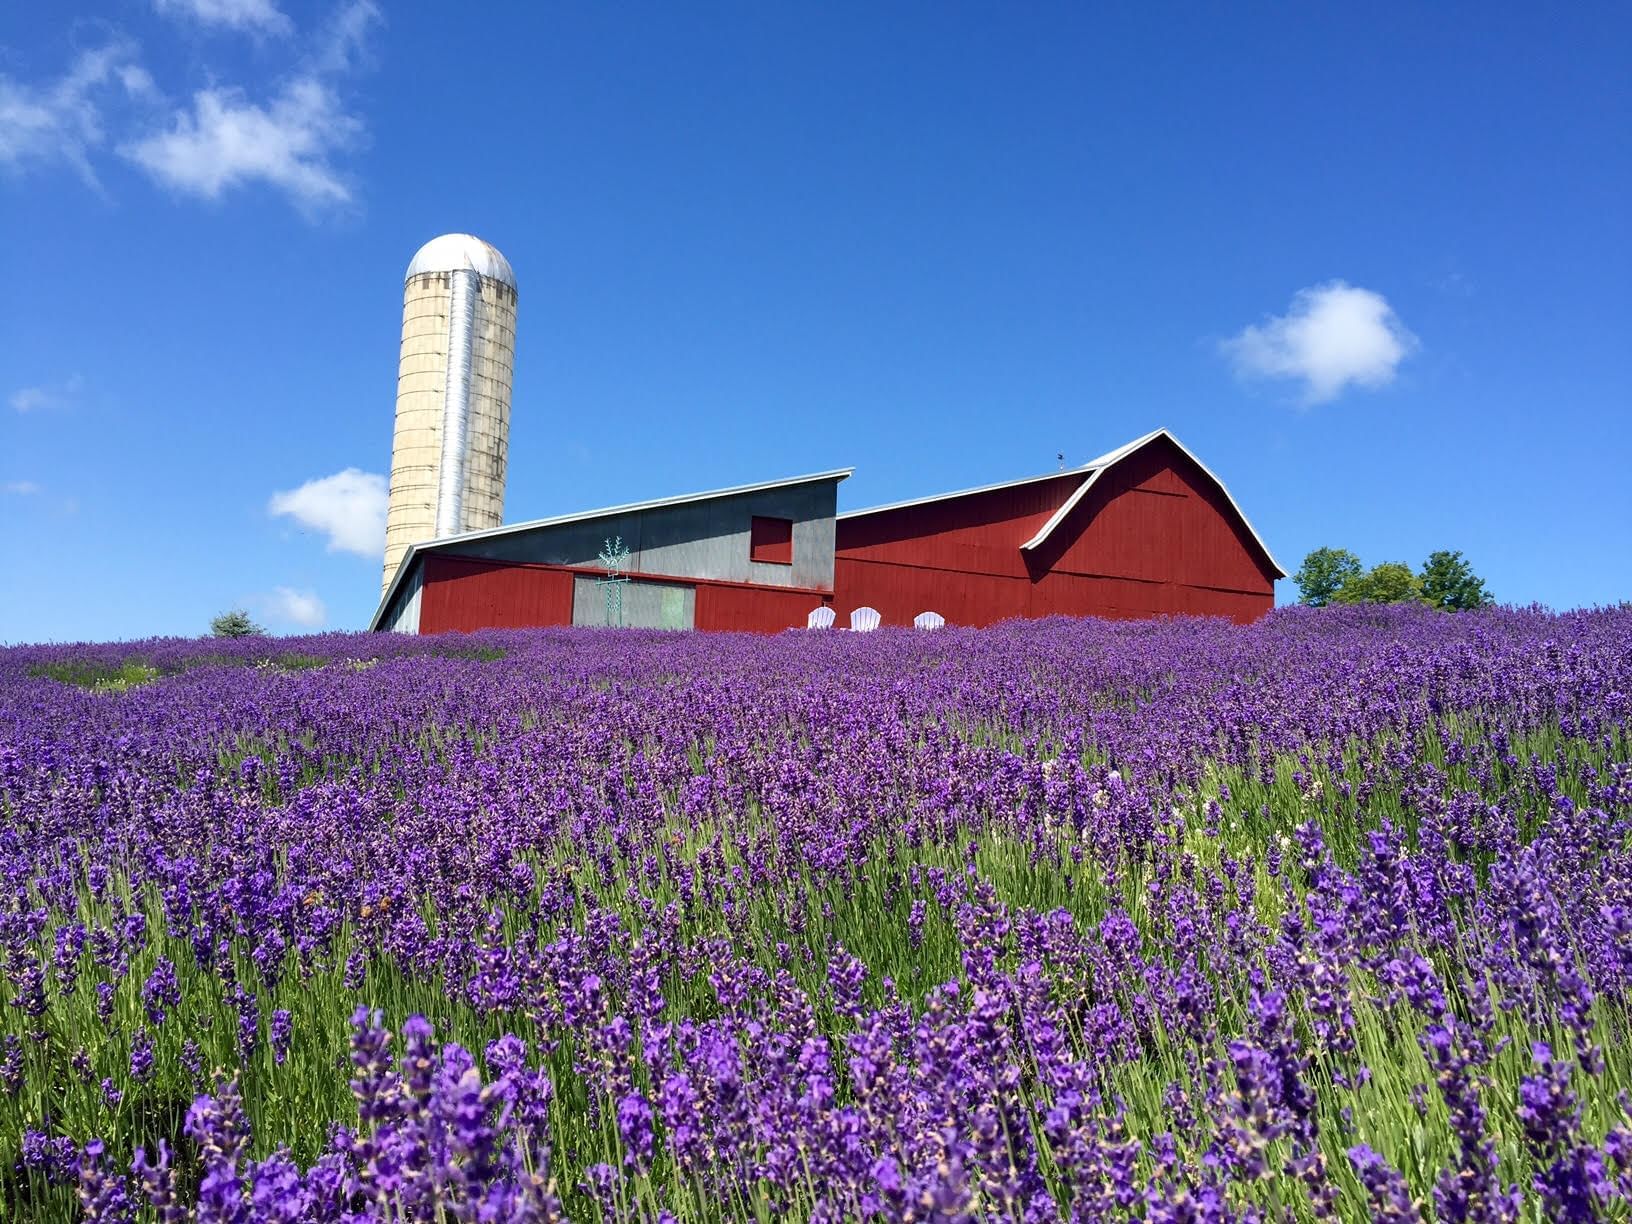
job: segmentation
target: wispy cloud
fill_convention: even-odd
[[[160,92],[133,42],[121,37],[79,54],[60,79],[28,84],[0,74],[0,169],[18,174],[53,163],[71,166],[87,184],[101,191],[97,158],[111,150],[175,193],[214,201],[239,188],[261,185],[278,190],[310,217],[352,203],[355,189],[341,156],[363,144],[367,126],[341,86],[366,64],[369,36],[382,19],[376,0],[342,0],[304,37],[274,0],[152,0],[157,11],[200,26],[284,39],[285,74],[259,82],[216,79],[179,101]]]
[[[27,496],[39,494],[42,490],[42,486],[35,482],[27,480],[6,481],[0,488],[6,495]]]
[[[280,585],[269,594],[258,596],[251,601],[257,611],[273,622],[283,625],[292,625],[303,628],[319,628],[326,622],[327,614],[325,604],[315,592],[309,589],[300,590]]]
[[[125,145],[121,151],[158,181],[179,192],[214,200],[230,189],[260,180],[278,188],[304,209],[349,203],[353,193],[334,163],[333,155],[354,146],[362,136],[363,122],[345,110],[333,88],[319,79],[307,77],[289,81],[267,105],[251,102],[240,89],[210,88],[195,93],[191,108],[176,111],[169,129]]]
[[[383,23],[383,16],[375,0],[350,0],[338,7],[318,33],[310,63],[312,71],[318,74],[331,75],[353,72],[367,66],[369,61],[369,40],[376,25]]]
[[[92,156],[106,141],[102,109],[111,96],[145,100],[156,94],[151,76],[137,61],[135,45],[117,38],[97,48],[81,51],[61,78],[41,85],[30,85],[0,74],[0,165],[16,174],[43,166],[67,164],[89,185],[100,190],[100,182],[92,164]]]
[[[388,491],[384,475],[348,468],[332,475],[311,480],[293,490],[276,492],[269,501],[268,510],[274,516],[290,517],[303,526],[326,535],[328,551],[342,551],[376,559],[383,554]]]
[[[1336,280],[1298,291],[1286,315],[1269,317],[1262,325],[1248,326],[1221,346],[1241,376],[1301,380],[1304,402],[1312,404],[1332,401],[1351,385],[1374,388],[1391,383],[1401,362],[1419,345],[1381,294]]]
[[[308,215],[353,202],[353,186],[338,164],[338,156],[361,145],[367,128],[360,117],[347,107],[335,82],[360,64],[370,32],[381,16],[373,0],[350,0],[340,5],[310,41],[300,69],[264,100],[255,100],[241,87],[215,86],[196,92],[189,103],[173,110],[165,127],[124,143],[119,151],[160,183],[181,194],[213,200],[234,189],[261,182],[278,189]],[[192,10],[235,11],[248,23],[249,10],[266,10],[288,22],[268,0],[163,0]]]
[[[1477,286],[1467,275],[1457,270],[1453,270],[1434,278],[1430,283],[1431,287],[1440,293],[1459,298],[1470,298],[1476,295]]]
[[[59,409],[70,406],[84,388],[84,379],[80,374],[73,374],[61,384],[22,387],[12,392],[8,398],[9,405],[19,413],[25,413]]]
[[[286,35],[293,31],[293,22],[270,0],[154,0],[155,10],[167,16],[191,20],[203,25],[261,34]]]

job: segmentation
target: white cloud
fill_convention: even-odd
[[[269,619],[284,624],[290,624],[304,628],[319,628],[325,623],[327,614],[325,604],[313,590],[299,590],[279,585],[269,595],[259,596],[253,601],[257,609]]]
[[[341,79],[367,65],[369,36],[382,19],[376,0],[338,0],[321,26],[301,35],[275,0],[152,0],[157,11],[206,26],[284,38],[284,75],[269,82],[211,84],[178,105],[164,96],[130,40],[115,36],[102,46],[81,52],[60,79],[33,84],[0,73],[0,170],[19,174],[46,165],[67,165],[99,192],[98,157],[111,148],[175,192],[214,200],[238,186],[262,183],[280,190],[309,214],[350,203],[354,191],[337,158],[361,144],[366,125],[341,96]]]
[[[374,0],[351,0],[336,9],[318,37],[312,61],[316,72],[330,74],[349,72],[363,66],[367,59],[367,41],[374,25],[383,22],[383,15]]]
[[[362,138],[363,122],[344,110],[333,87],[313,75],[289,80],[267,106],[251,102],[240,89],[210,88],[195,93],[192,106],[175,112],[169,129],[125,145],[121,151],[162,183],[178,191],[214,200],[231,188],[259,180],[280,188],[305,209],[344,204],[351,200],[351,190],[332,163],[332,154],[354,146]]]
[[[64,163],[75,169],[87,184],[101,187],[91,163],[91,154],[104,143],[103,108],[107,95],[117,88],[133,99],[152,95],[153,80],[136,61],[134,45],[116,39],[103,46],[81,52],[60,80],[37,87],[0,75],[0,165],[19,173],[34,166]]]
[[[35,495],[42,491],[42,486],[35,482],[26,480],[6,481],[2,487],[5,494],[23,496]]]
[[[154,0],[154,8],[161,14],[195,20],[201,24],[258,33],[285,35],[293,31],[292,21],[270,0]]]
[[[21,414],[52,406],[52,394],[44,387],[24,387],[13,392],[9,398],[10,405]]]
[[[268,503],[269,512],[275,516],[289,516],[307,528],[321,532],[328,537],[328,551],[343,551],[377,560],[383,553],[388,492],[384,475],[348,468],[335,474],[309,481],[294,490],[275,492]]]
[[[1298,291],[1287,314],[1269,318],[1262,325],[1249,326],[1221,346],[1243,376],[1301,379],[1306,404],[1332,401],[1350,384],[1373,388],[1391,383],[1400,364],[1419,344],[1380,294],[1336,280]]]
[[[73,374],[63,384],[52,386],[34,386],[19,388],[10,394],[8,402],[18,413],[25,413],[67,407],[84,388],[84,379],[80,374]]]

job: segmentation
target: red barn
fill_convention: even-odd
[[[985,625],[1008,618],[1054,615],[1145,617],[1173,614],[1216,615],[1245,624],[1271,609],[1280,568],[1221,482],[1166,430],[1155,431],[1076,469],[869,509],[836,513],[837,484],[851,474],[845,470],[611,508],[459,535],[410,547],[385,593],[370,628],[429,633],[490,627],[611,623],[662,628],[778,630],[805,624],[810,610],[831,606],[842,625],[856,608],[875,608],[886,625],[910,625],[919,612],[936,611],[950,624]],[[597,554],[615,536],[629,547],[628,581],[617,586],[614,611]]]

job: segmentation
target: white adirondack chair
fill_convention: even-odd
[[[914,618],[914,627],[923,630],[933,630],[943,628],[946,623],[944,616],[932,611],[923,611]]]
[[[831,607],[821,606],[811,611],[807,618],[807,628],[823,630],[831,628],[836,618],[835,613]]]
[[[857,632],[867,632],[875,630],[879,627],[881,620],[881,614],[875,609],[865,606],[853,610],[850,619],[850,630]]]

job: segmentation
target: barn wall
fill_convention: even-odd
[[[793,591],[700,584],[697,589],[696,628],[703,630],[771,633],[790,628],[805,626],[809,612],[831,600],[831,595],[807,591]]]
[[[383,631],[413,634],[418,634],[420,623],[420,604],[422,585],[422,569],[416,563],[390,607],[380,627]]]
[[[1225,616],[1245,624],[1272,608],[1274,570],[1226,499],[1182,451],[1161,439],[1108,469],[1038,551],[1026,555],[1020,549],[1083,481],[1082,475],[840,522],[835,567],[835,608],[842,618],[859,605],[876,607],[886,624],[907,625],[918,612],[934,609],[954,624],[987,625],[1007,618],[1064,615],[1127,618],[1182,614]]]
[[[1032,536],[1087,478],[1079,471],[1010,488],[931,502],[838,521],[836,555],[854,560],[902,564],[947,571],[1029,577],[1019,545]]]
[[[856,606],[875,606],[887,624],[906,625],[926,609],[939,612],[953,624],[984,625],[1008,618],[1055,615],[1138,617],[1171,614],[1217,615],[1248,623],[1272,608],[1275,569],[1214,482],[1177,447],[1160,438],[1106,470],[1038,550],[1020,549],[1087,479],[1080,471],[1016,486],[836,521],[831,516],[837,482],[800,486],[469,542],[461,547],[486,556],[424,554],[417,627],[420,631],[572,624],[574,575],[598,575],[595,557],[607,535],[622,534],[631,548],[632,574],[695,587],[690,617],[697,629],[772,632],[801,624],[818,604],[831,603],[843,624]],[[794,521],[794,566],[750,562],[751,522],[755,513]],[[411,617],[404,600],[396,620],[403,629]]]
[[[636,579],[621,583],[621,627],[675,630],[695,628],[695,587],[681,583],[660,583]],[[589,627],[604,627],[608,625],[606,587],[599,578],[585,574],[574,576],[573,625]]]
[[[618,536],[630,550],[630,573],[674,575],[781,587],[832,589],[836,480],[794,485],[515,532],[459,543],[462,554],[499,560],[561,566],[595,567],[606,540]],[[792,565],[751,561],[751,522],[755,515],[793,521]]]
[[[423,568],[419,632],[426,634],[494,627],[510,628],[603,623],[604,599],[593,583],[602,571],[585,567],[569,568],[431,553],[420,557]],[[805,588],[773,588],[741,584],[689,580],[684,575],[655,575],[661,582],[632,581],[625,589],[626,623],[663,628],[661,604],[646,607],[645,597],[664,588],[681,589],[682,626],[708,630],[740,630],[769,633],[804,625],[809,611],[832,599],[831,592]]]
[[[472,558],[432,554],[422,556],[423,576],[419,631],[424,634],[492,628],[512,628],[571,624],[573,607],[573,573],[539,567],[518,567]]]
[[[1273,596],[1274,570],[1218,487],[1177,448],[1160,439],[1107,470],[1032,559],[1033,566],[1049,572],[1111,577]]]
[[[988,574],[975,574],[855,560],[841,556],[836,563],[836,591],[833,604],[842,624],[854,608],[867,605],[879,610],[886,625],[908,626],[920,611],[935,610],[954,625],[982,626],[1013,618],[1056,615],[1093,616],[1118,619],[1171,615],[1225,616],[1239,623],[1249,623],[1271,610],[1274,595],[1199,587],[1181,583],[1050,573],[1035,580]]]

